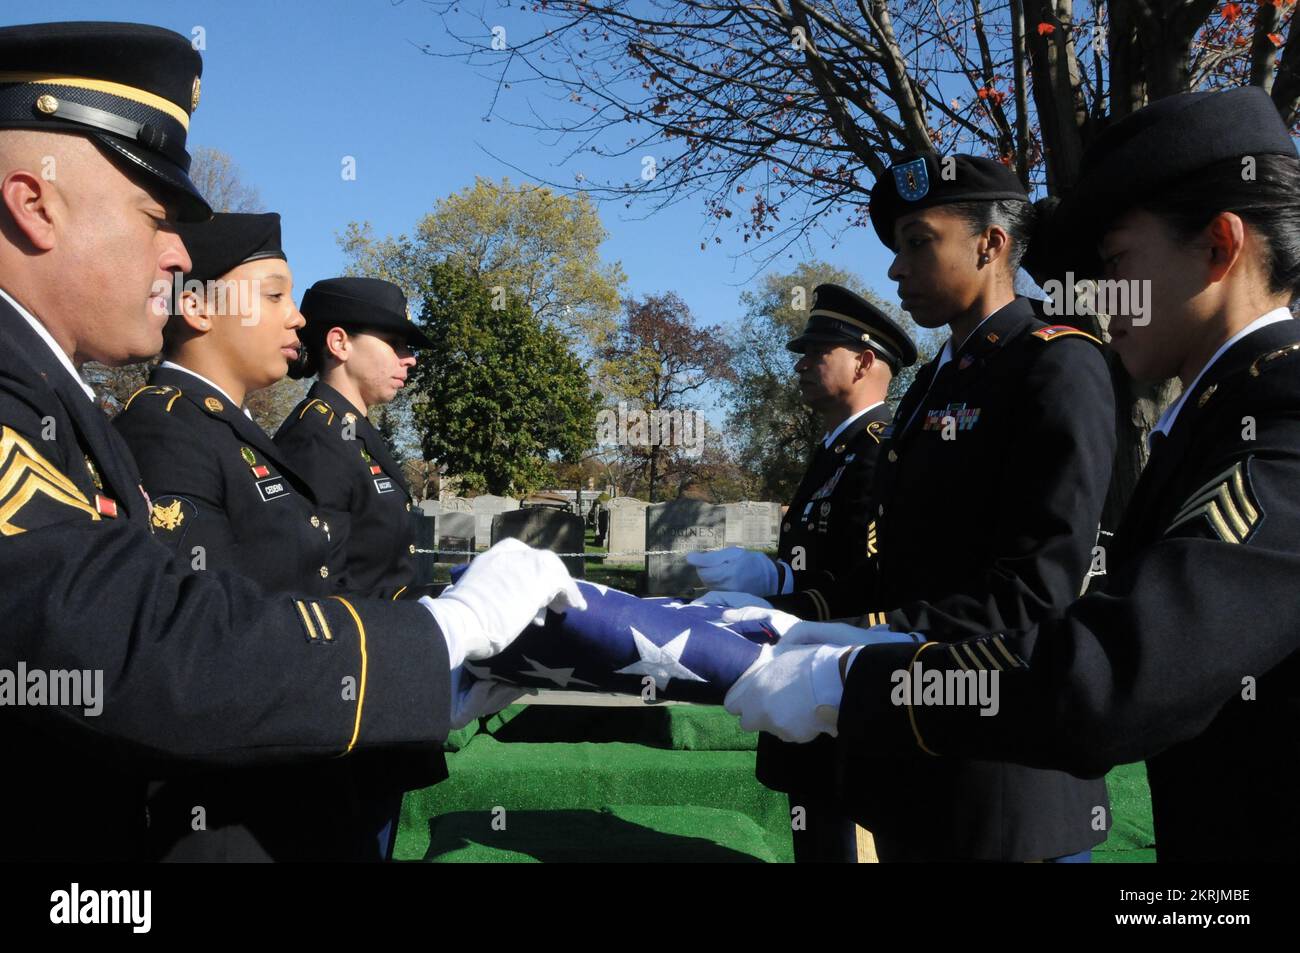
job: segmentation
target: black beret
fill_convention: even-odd
[[[191,257],[192,267],[184,278],[204,281],[219,278],[243,263],[266,258],[288,259],[281,247],[281,226],[279,213],[217,213],[208,222],[179,224],[177,229]]]
[[[877,235],[888,248],[897,251],[893,228],[898,218],[918,210],[958,202],[1014,200],[1029,202],[1029,196],[1013,171],[996,160],[966,155],[941,157],[933,153],[924,153],[892,166],[885,175],[877,179],[870,193],[870,216]]]
[[[1186,176],[1215,163],[1234,158],[1272,154],[1297,158],[1295,143],[1270,96],[1261,87],[1247,86],[1230,89],[1176,94],[1161,99],[1119,120],[1099,135],[1084,153],[1076,186],[1061,203],[1052,227],[1059,243],[1070,247],[1060,257],[1072,259],[1076,271],[1094,271],[1098,263],[1096,247],[1105,229],[1117,216]]]
[[[804,332],[787,344],[787,350],[803,354],[808,344],[821,343],[869,348],[881,356],[896,371],[901,367],[911,366],[917,360],[917,350],[906,331],[881,310],[859,295],[840,285],[825,283],[814,288],[809,318]]]
[[[308,330],[324,331],[336,326],[360,330],[396,331],[402,333],[410,345],[428,347],[432,344],[411,320],[404,295],[398,286],[385,280],[363,277],[337,277],[319,281],[312,285],[304,295],[300,309],[306,320]]]
[[[99,22],[56,22],[0,28],[0,127],[72,132],[87,135],[123,167],[160,183],[177,203],[180,220],[204,220],[212,212],[188,176],[190,157],[186,150],[187,125],[200,97],[201,58],[188,39],[172,31],[140,24]]]

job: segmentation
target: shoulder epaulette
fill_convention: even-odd
[[[1033,336],[1044,341],[1050,341],[1071,336],[1081,336],[1100,346],[1104,346],[1101,340],[1086,332],[1068,325],[1055,325],[1039,329],[1032,332]]]
[[[162,399],[166,398],[165,411],[170,412],[174,403],[182,394],[181,390],[170,385],[144,385],[133,393],[124,406],[123,411],[129,409],[136,398],[143,395]]]
[[[1249,371],[1251,377],[1257,377],[1265,371],[1277,366],[1278,362],[1291,357],[1300,352],[1300,343],[1294,343],[1265,354],[1256,359],[1251,365]]]
[[[313,409],[320,414],[324,415],[328,415],[327,425],[333,422],[335,415],[331,407],[324,401],[318,398],[314,398],[303,407],[297,418],[301,420],[309,411]]]

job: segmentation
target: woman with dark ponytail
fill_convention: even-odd
[[[973,157],[923,155],[898,164],[879,179],[872,193],[871,220],[882,242],[896,253],[889,274],[897,283],[902,306],[921,327],[950,329],[940,355],[919,371],[885,432],[873,493],[877,516],[866,562],[829,573],[796,573],[794,594],[768,597],[775,608],[812,620],[861,616],[869,625],[957,634],[996,626],[1027,627],[1062,610],[1080,594],[1088,575],[1110,477],[1115,443],[1113,393],[1099,341],[1078,329],[1043,323],[1035,303],[1015,293],[1015,282],[1038,217],[1016,175],[997,161]],[[760,741],[758,775],[768,785],[790,792],[792,806],[831,802],[831,778],[843,774],[843,810],[871,831],[881,860],[1081,860],[1106,835],[1094,825],[1095,811],[1107,803],[1104,783],[1011,764],[954,760],[917,765],[851,764],[841,773],[829,757],[809,766],[804,746],[783,745],[766,735]],[[867,793],[859,781],[883,773],[892,781]]]
[[[1059,237],[1075,275],[1140,286],[1151,309],[1111,315],[1112,346],[1134,378],[1155,382],[1177,377],[1184,388],[1153,431],[1151,456],[1107,556],[1105,576],[1062,613],[1025,629],[996,624],[974,637],[946,646],[933,632],[918,646],[871,645],[842,660],[842,696],[817,699],[835,709],[840,747],[858,757],[917,759],[932,766],[956,758],[1004,759],[1096,777],[1117,765],[1146,758],[1159,860],[1294,860],[1300,852],[1300,766],[1296,717],[1300,701],[1300,327],[1290,313],[1300,285],[1300,164],[1290,132],[1264,89],[1249,87],[1167,97],[1117,122],[1087,151],[1077,188],[1061,205]],[[969,706],[890,701],[898,672],[925,669],[927,682],[960,673],[976,658],[998,661],[999,688],[996,718]],[[786,724],[788,701],[754,694],[744,713],[751,724]],[[787,652],[769,679],[818,678],[806,648]],[[864,781],[868,788],[892,787],[892,774]]]

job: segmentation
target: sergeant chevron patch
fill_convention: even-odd
[[[102,516],[69,478],[46,460],[29,441],[8,426],[2,426],[0,430],[0,535],[7,536],[16,535],[34,527],[20,526],[15,521],[22,511],[40,495],[57,504],[84,512],[91,520],[100,520]],[[34,525],[40,525],[46,521],[38,519]]]
[[[1250,484],[1249,459],[1235,464],[1193,493],[1171,522],[1165,534],[1180,526],[1204,516],[1214,533],[1225,542],[1237,544],[1249,541],[1264,514]]]

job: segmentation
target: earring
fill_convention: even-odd
[[[989,256],[986,254],[981,254],[979,261],[980,261],[980,264],[989,264]]]

